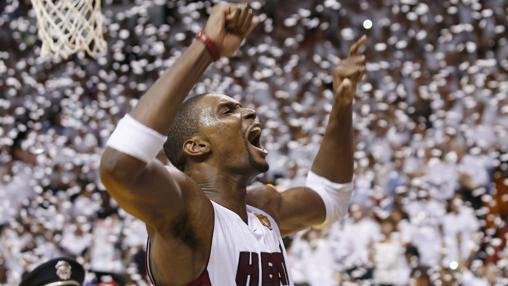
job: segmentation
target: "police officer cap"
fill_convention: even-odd
[[[42,264],[29,273],[23,276],[20,286],[81,286],[84,280],[85,273],[83,267],[77,262],[68,258],[56,258]]]

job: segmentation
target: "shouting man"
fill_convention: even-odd
[[[324,137],[304,186],[279,193],[268,186],[247,191],[248,184],[257,175],[268,170],[267,151],[260,145],[261,127],[254,110],[244,107],[234,99],[222,94],[211,93],[184,99],[209,65],[218,58],[231,56],[240,46],[241,42],[256,26],[258,19],[246,5],[220,4],[214,7],[204,29],[180,58],[144,95],[133,110],[121,120],[109,140],[101,161],[101,177],[108,191],[125,210],[145,222],[149,237],[147,245],[147,265],[148,275],[153,285],[212,285],[216,286],[247,285],[293,285],[287,264],[281,236],[313,226],[327,225],[345,216],[352,188],[353,164],[353,151],[352,105],[356,87],[364,74],[365,57],[358,52],[365,41],[364,36],[352,46],[349,57],[341,62],[333,72],[334,103]],[[154,158],[163,147],[172,165],[167,167]]]

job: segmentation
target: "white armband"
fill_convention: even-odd
[[[352,194],[353,183],[347,183],[343,184],[333,182],[310,171],[309,172],[306,181],[306,186],[319,194],[324,203],[326,211],[326,217],[324,223],[319,227],[325,227],[343,218],[347,214],[349,202]]]
[[[157,155],[162,148],[167,137],[148,127],[136,120],[127,113],[119,122],[114,131],[108,140],[106,145],[118,151],[134,157],[147,163],[152,161]]]

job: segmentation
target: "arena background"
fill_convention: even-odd
[[[355,157],[355,188],[350,216],[329,230],[304,232],[287,241],[292,272],[297,285],[404,285],[418,281],[424,285],[508,285],[507,210],[508,202],[508,0],[464,0],[420,1],[413,0],[297,1],[266,0],[249,2],[263,20],[234,58],[220,60],[211,67],[193,92],[216,91],[232,95],[247,105],[255,107],[265,128],[263,139],[269,152],[270,170],[260,181],[274,183],[280,190],[301,184],[316,151],[331,107],[331,70],[355,39],[364,34],[368,35],[366,80],[360,85],[354,115],[357,146]],[[87,268],[87,285],[97,285],[98,280],[113,280],[119,285],[145,285],[143,259],[146,234],[143,225],[121,210],[105,191],[98,177],[99,158],[105,142],[115,125],[165,69],[175,61],[205,23],[211,1],[160,1],[104,0],[103,6],[105,37],[108,43],[107,53],[95,59],[79,53],[65,60],[41,61],[34,13],[29,0],[3,0],[0,6],[0,285],[16,285],[24,272],[51,258],[63,255],[76,258]]]

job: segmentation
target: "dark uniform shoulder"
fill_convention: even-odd
[[[281,200],[281,194],[271,185],[265,185],[260,184],[251,186],[247,190],[247,204],[257,208],[267,213],[278,223],[279,221],[279,212]]]

